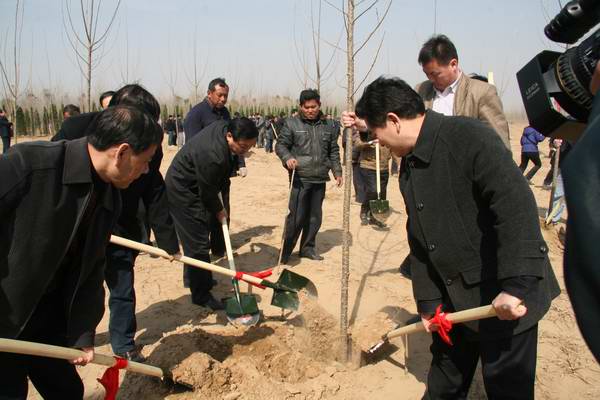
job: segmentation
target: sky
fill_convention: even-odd
[[[193,92],[194,49],[202,97],[211,78],[221,76],[226,78],[231,88],[230,99],[239,99],[243,96],[256,99],[279,95],[296,99],[305,82],[304,65],[314,77],[313,46],[310,18],[311,0],[122,0],[115,24],[102,50],[103,56],[93,74],[92,95],[117,88],[127,82],[137,81],[165,102],[170,102],[174,95],[188,98]],[[456,45],[462,71],[484,74],[493,71],[496,84],[507,112],[521,112],[523,108],[515,76],[516,72],[539,52],[546,49],[564,51],[544,37],[543,28],[560,9],[559,0],[392,0],[391,8],[381,27],[356,58],[356,82],[362,82],[383,36],[379,57],[365,82],[369,82],[382,74],[399,76],[413,86],[426,78],[416,60],[420,47],[434,33],[445,33]],[[65,0],[24,0],[24,18],[21,61],[22,86],[30,86],[34,92],[48,89],[71,93],[72,97],[83,92],[84,82],[68,39],[63,21]],[[345,104],[346,64],[344,24],[340,12],[323,1],[321,5],[321,50],[322,68],[332,59],[331,64],[324,74],[321,91],[323,104]],[[15,0],[0,0],[0,56],[10,64]],[[377,22],[375,8],[381,16],[388,1],[379,0],[378,4],[359,20],[355,28],[355,46],[362,42]],[[106,25],[117,0],[103,0],[98,31]],[[80,29],[79,0],[71,0],[75,28]],[[373,1],[365,0],[358,8],[357,14]],[[319,0],[312,0],[314,15],[318,12]],[[343,0],[328,0],[338,8]],[[315,87],[314,82],[309,80],[306,86]]]

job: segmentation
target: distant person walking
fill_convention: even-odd
[[[2,140],[3,146],[3,153],[6,153],[10,147],[11,139],[13,135],[12,127],[12,123],[7,119],[6,114],[4,110],[0,109],[0,136]]]
[[[522,147],[521,154],[521,162],[519,166],[522,173],[524,173],[530,160],[534,165],[531,169],[525,176],[528,182],[531,182],[531,180],[541,167],[542,164],[540,158],[538,144],[544,140],[546,137],[530,126],[524,128],[520,142]]]

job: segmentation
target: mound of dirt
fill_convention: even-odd
[[[230,326],[213,326],[206,330],[198,326],[186,325],[164,335],[159,342],[145,347],[143,351],[149,364],[158,366],[172,373],[174,381],[194,387],[194,392],[179,392],[159,384],[156,379],[128,374],[122,386],[120,398],[218,399],[257,398],[269,399],[297,398],[313,398],[314,393],[336,392],[340,386],[331,380],[332,375],[343,368],[336,360],[339,335],[335,319],[324,311],[318,304],[307,299],[302,299],[302,313],[286,321],[271,320],[254,327],[240,329]]]
[[[353,327],[352,332],[352,340],[353,344],[363,351],[367,351],[372,346],[381,340],[382,336],[396,327],[396,323],[392,320],[388,314],[384,312],[379,312],[358,321]]]

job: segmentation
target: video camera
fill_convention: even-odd
[[[574,140],[582,133],[585,128],[592,105],[593,96],[589,90],[592,75],[600,56],[600,28],[575,47],[570,48],[563,53],[551,51],[542,51],[521,69],[516,75],[528,119],[531,126],[546,136],[556,137]],[[546,35],[551,41],[568,44],[574,44],[592,28],[600,22],[600,0],[577,0],[568,2],[564,7],[544,29]],[[571,117],[566,117],[554,107],[551,98]]]

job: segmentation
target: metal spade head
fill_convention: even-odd
[[[381,223],[385,223],[390,216],[391,215],[391,211],[388,200],[377,199],[375,200],[369,200],[369,206],[371,211],[371,215],[375,218]]]
[[[318,293],[315,284],[307,278],[303,276],[286,269],[284,269],[281,274],[277,282],[273,285],[274,289],[271,305],[285,309],[292,310],[298,310],[299,306],[299,300],[298,293],[301,292],[306,295],[314,298],[318,297]]]
[[[260,317],[260,311],[259,311],[256,299],[253,295],[240,293],[238,302],[238,296],[224,299],[226,316],[229,322],[235,325],[252,326],[258,324]]]

